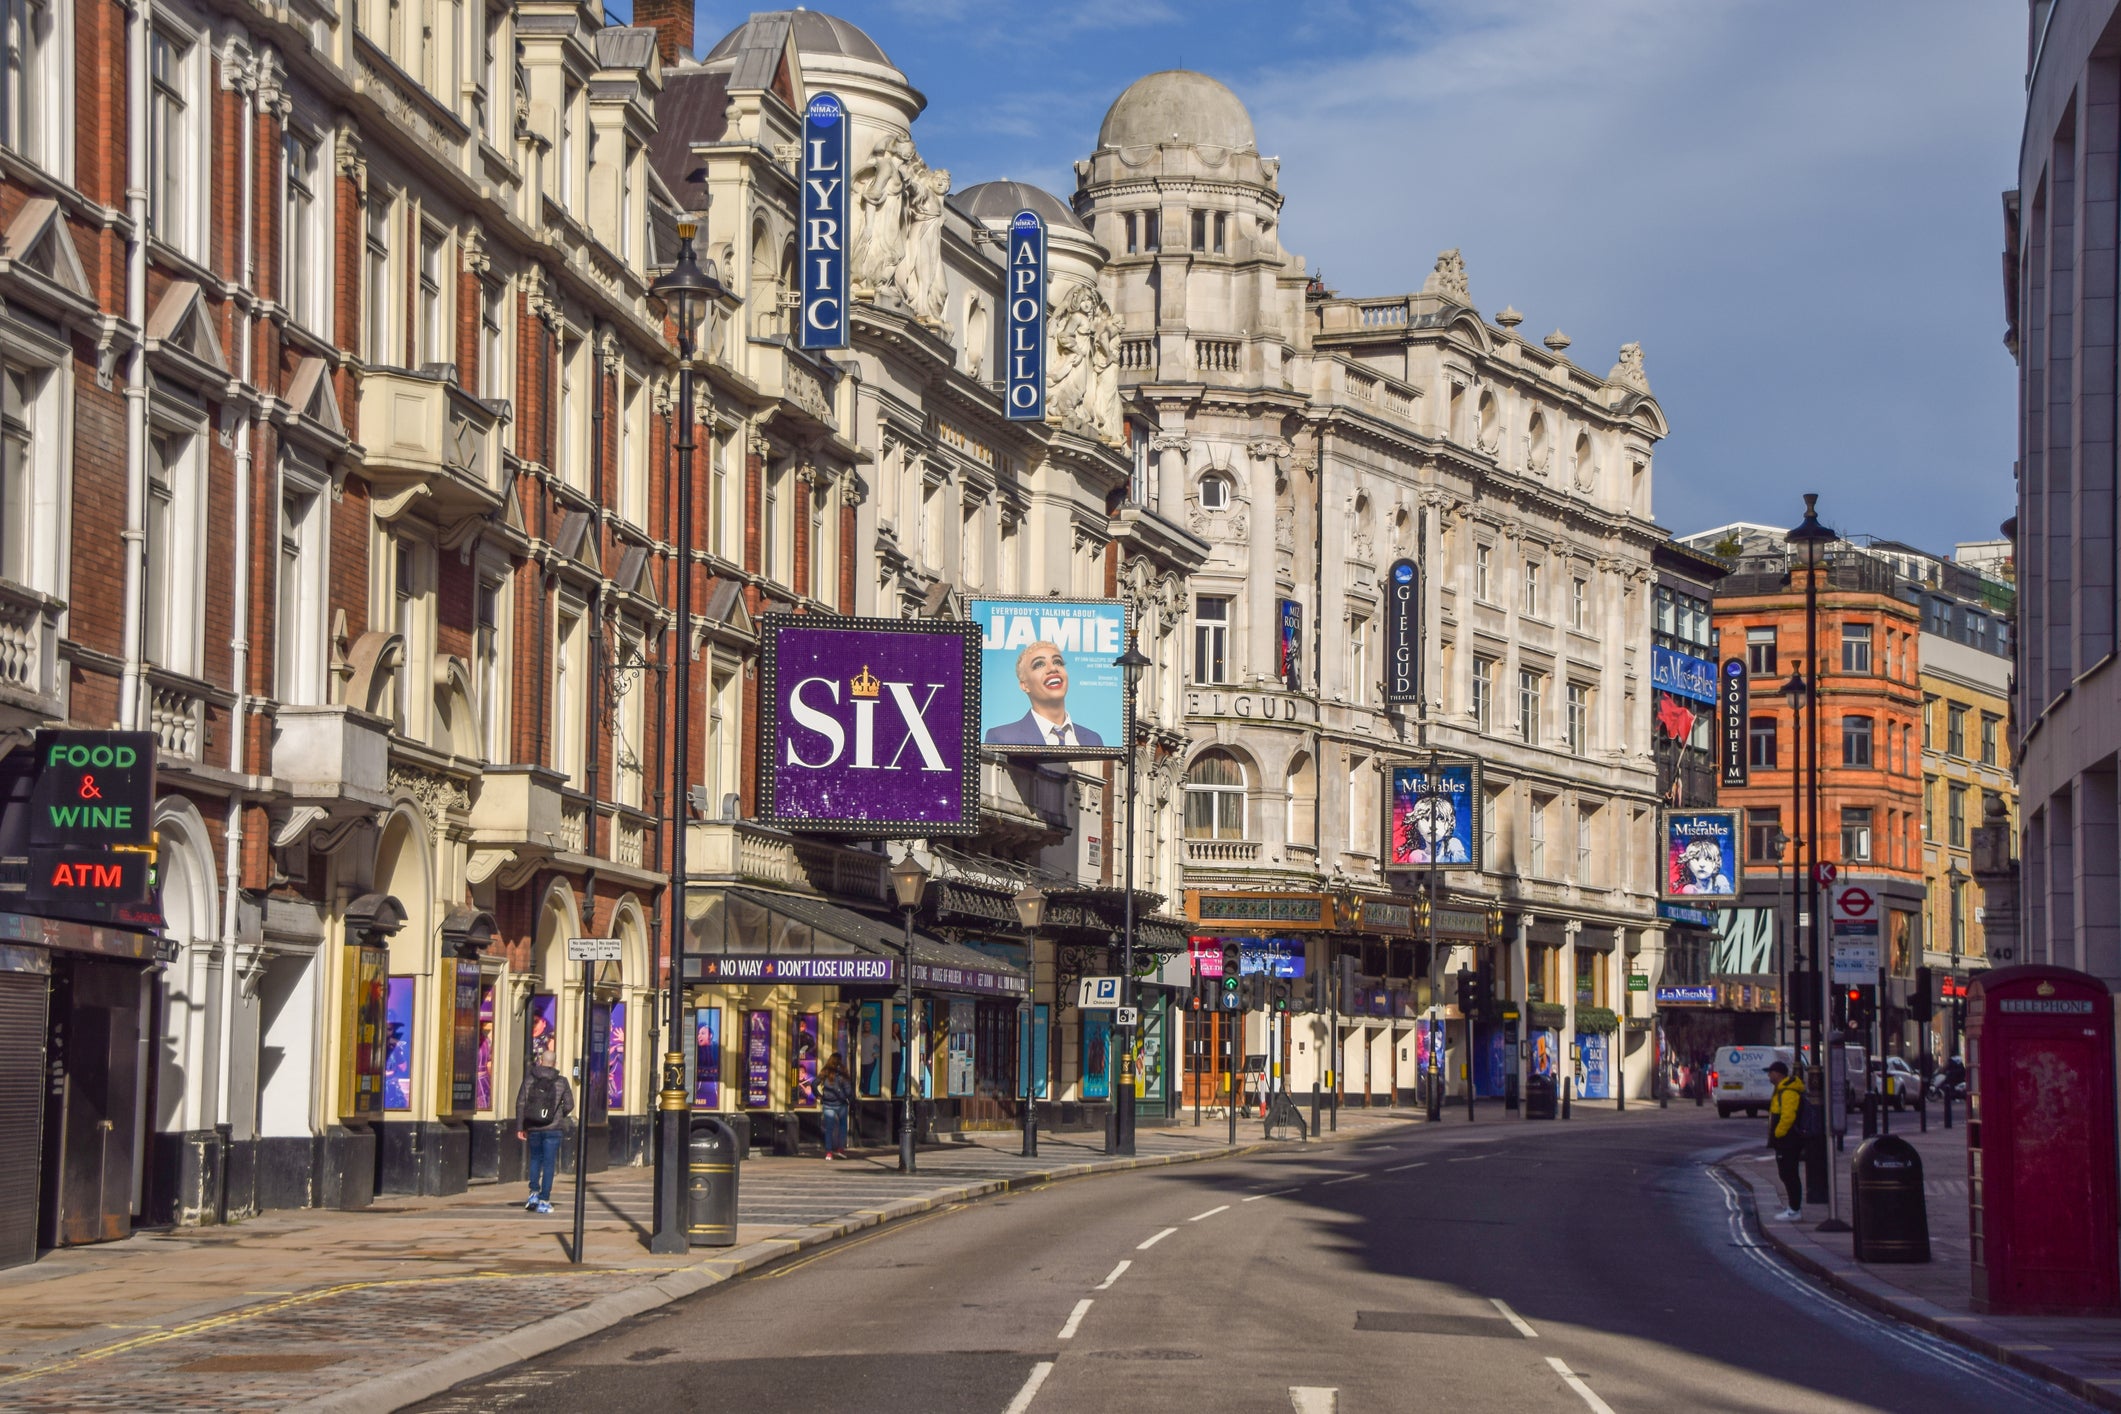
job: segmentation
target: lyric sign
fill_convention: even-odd
[[[821,92],[811,98],[804,115],[802,175],[802,269],[799,281],[801,306],[800,346],[805,349],[836,349],[848,346],[846,245],[848,232],[847,125],[845,109],[835,93]]]

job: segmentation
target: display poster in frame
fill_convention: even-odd
[[[417,978],[410,976],[393,976],[389,978],[385,1015],[386,1042],[383,1079],[383,1108],[387,1111],[406,1111],[412,1109],[412,1052],[415,1024],[415,1002]]]
[[[883,1001],[869,1000],[859,1004],[856,1049],[857,1063],[856,1076],[858,1093],[865,1098],[878,1098],[884,1093],[884,1070]]]
[[[610,1004],[608,1042],[608,1071],[606,1091],[606,1113],[622,1112],[624,1107],[627,1051],[627,1018],[628,1004],[623,1000],[615,1000]]]
[[[745,1012],[745,1078],[743,1101],[746,1108],[765,1108],[771,1105],[772,1052],[775,1013],[767,1009],[755,1009]]]
[[[928,837],[970,834],[978,828],[980,631],[973,622],[828,618],[822,615],[766,615],[757,621],[762,642],[761,724],[757,814],[760,821],[783,829],[885,837]]]
[[[791,1061],[791,1079],[795,1108],[817,1108],[818,1094],[820,1019],[816,1012],[799,1014],[795,1019]]]
[[[980,744],[988,750],[1061,758],[1118,757],[1122,752],[1127,729],[1125,679],[1117,663],[1128,643],[1129,620],[1126,605],[1116,600],[1040,599],[974,599],[967,610],[980,632]]]
[[[1661,867],[1660,898],[1710,905],[1735,902],[1743,878],[1739,862],[1740,812],[1734,809],[1668,809],[1660,812]]]
[[[1387,854],[1386,869],[1481,869],[1483,799],[1480,762],[1471,759],[1439,758],[1434,761],[1393,763],[1388,769],[1383,828]]]
[[[694,1014],[695,1046],[695,1076],[694,1099],[696,1107],[717,1111],[721,1106],[722,1034],[722,1007],[697,1007]]]

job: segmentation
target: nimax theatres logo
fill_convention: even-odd
[[[879,681],[865,663],[860,673],[848,680],[845,706],[851,709],[851,722],[841,721],[842,694],[839,680],[820,676],[801,678],[790,689],[787,708],[795,727],[786,734],[784,764],[818,770],[844,765],[847,769],[950,771],[926,718],[945,682]],[[806,755],[797,728],[815,738],[817,755]],[[890,708],[881,738],[878,729],[879,706],[888,701]],[[909,749],[918,757],[917,763],[906,760]]]

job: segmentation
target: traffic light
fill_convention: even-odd
[[[1926,1024],[1933,1018],[1935,1003],[1934,972],[1929,966],[1923,966],[1916,969],[1914,989],[1909,998],[1909,1016],[1917,1024]]]
[[[1271,1005],[1274,1012],[1286,1014],[1291,1009],[1291,983],[1285,980],[1276,980],[1271,985]]]
[[[1872,1023],[1874,1005],[1868,989],[1860,986],[1847,988],[1847,1020],[1849,1030],[1859,1032],[1867,1030]]]
[[[1262,1009],[1264,1005],[1266,978],[1258,973],[1243,978],[1242,993],[1242,1010],[1249,1011]]]
[[[1459,1007],[1462,1014],[1467,1017],[1476,1017],[1485,1010],[1485,997],[1482,985],[1484,979],[1478,971],[1468,968],[1460,968],[1457,974]]]
[[[1226,942],[1222,949],[1222,970],[1219,1003],[1220,1009],[1227,1011],[1242,1011],[1244,1004],[1241,990],[1242,974],[1242,946],[1235,942]]]
[[[1336,960],[1339,1010],[1346,1011],[1350,1009],[1350,1000],[1360,991],[1359,961],[1355,956],[1343,955]]]

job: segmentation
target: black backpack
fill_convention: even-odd
[[[524,1119],[527,1128],[549,1128],[555,1120],[559,1104],[559,1078],[556,1073],[538,1074],[533,1073],[526,1091]]]
[[[1808,1094],[1800,1094],[1792,1124],[1785,1138],[1797,1138],[1810,1139],[1819,1133],[1817,1111]]]

